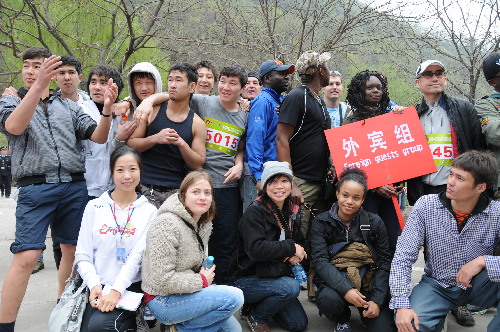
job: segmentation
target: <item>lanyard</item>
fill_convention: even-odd
[[[127,220],[125,225],[123,229],[120,233],[120,227],[117,221],[116,212],[116,205],[117,204],[113,203],[113,208],[109,205],[114,219],[117,227],[118,231],[120,234],[120,242],[127,227],[133,213],[135,209],[135,206],[132,210],[132,212],[130,212],[130,206],[133,204],[129,205],[128,210]]]

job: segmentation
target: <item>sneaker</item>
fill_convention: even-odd
[[[247,318],[247,322],[252,332],[269,332],[271,331],[269,325],[264,323],[262,323],[260,324],[255,321],[251,315],[250,314]]]
[[[148,307],[146,306],[144,309],[144,319],[149,328],[152,328],[156,326],[157,322],[156,318],[154,316]]]
[[[460,306],[451,310],[452,315],[456,317],[456,321],[459,325],[466,326],[473,326],[475,325],[475,321],[469,310],[468,311],[467,306],[463,305],[465,306]]]
[[[336,323],[334,326],[333,332],[352,332],[352,328],[350,322],[346,322],[344,323]]]
[[[488,310],[488,308],[486,307],[482,307],[468,304],[467,307],[467,308],[473,316],[474,315],[481,315],[487,312]]]
[[[42,262],[37,262],[31,274],[33,274],[37,273],[43,269],[44,269],[44,263]]]

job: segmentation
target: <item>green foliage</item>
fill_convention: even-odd
[[[6,137],[3,133],[0,133],[0,147],[3,146],[8,146],[8,141]]]
[[[42,46],[48,48],[56,55],[68,54],[76,56],[82,63],[84,71],[84,80],[88,70],[95,64],[105,64],[113,66],[123,73],[124,79],[129,69],[136,63],[142,61],[159,62],[165,59],[165,54],[158,49],[157,40],[152,38],[147,38],[144,43],[137,45],[133,44],[144,34],[143,27],[147,18],[146,11],[135,11],[136,7],[126,7],[123,2],[117,0],[109,1],[85,1],[50,0],[26,1],[6,0],[0,7],[0,14],[7,19],[0,25],[0,40],[13,40],[17,42],[15,56],[19,57],[22,51],[29,46]],[[13,72],[19,70],[21,62],[13,56],[13,50],[4,47],[0,59],[0,70],[6,72]],[[20,74],[3,79],[0,84],[17,86],[22,84]],[[124,89],[125,95],[128,89]]]

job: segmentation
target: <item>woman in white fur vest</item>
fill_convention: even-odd
[[[212,180],[208,173],[201,171],[195,171],[188,174],[181,184],[179,192],[169,197],[159,209],[158,214],[147,234],[147,242],[142,268],[143,288],[147,305],[155,317],[164,324],[175,325],[177,331],[227,331],[236,332],[241,331],[241,326],[233,315],[243,304],[243,293],[238,288],[221,285],[211,285],[215,275],[215,266],[209,269],[201,268],[201,264],[206,258],[206,250],[212,227],[211,221],[215,214],[215,201],[212,196],[213,190]]]

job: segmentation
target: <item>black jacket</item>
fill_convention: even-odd
[[[290,222],[292,238],[288,238],[283,241],[279,241],[281,230],[274,216],[270,210],[259,201],[254,201],[246,210],[241,219],[239,225],[237,250],[230,263],[229,270],[229,274],[232,280],[249,275],[257,275],[263,277],[277,277],[287,275],[293,275],[291,268],[288,263],[283,262],[284,258],[293,256],[296,252],[294,239],[300,234],[300,226],[298,223]],[[269,276],[264,274],[269,272]]]
[[[371,300],[381,306],[385,303],[388,298],[389,290],[389,275],[391,262],[391,258],[385,226],[379,216],[361,209],[352,221],[348,229],[337,215],[337,203],[335,203],[331,210],[321,213],[313,220],[311,232],[312,262],[316,271],[315,284],[319,287],[326,286],[336,290],[339,294],[343,296],[351,289],[356,288],[330,261],[329,247],[333,244],[343,242],[358,242],[366,244],[372,253],[373,258],[377,265],[373,279],[373,289],[370,297],[367,301]],[[368,244],[365,240],[360,229],[360,218],[361,214],[367,214],[371,228]]]
[[[475,149],[482,149],[485,145],[480,123],[476,112],[473,105],[468,101],[454,97],[450,97],[443,93],[442,97],[446,106],[445,109],[447,115],[456,134],[459,154]],[[423,184],[421,176],[413,179],[408,180],[408,199],[411,206],[423,195]],[[422,102],[416,106],[417,112],[419,118],[430,109],[423,98]]]

